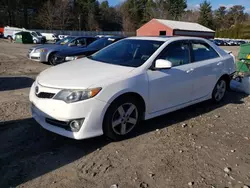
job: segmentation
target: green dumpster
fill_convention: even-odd
[[[27,32],[23,31],[21,32],[19,32],[15,34],[15,42],[18,43],[32,44],[33,43],[33,39],[30,33],[31,32]]]
[[[237,63],[237,71],[243,73],[249,73],[250,71],[250,43],[246,43],[248,44],[243,44],[240,46],[240,50],[238,56],[239,61]]]

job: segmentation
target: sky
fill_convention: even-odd
[[[213,9],[217,9],[218,7],[222,5],[227,7],[229,8],[233,6],[234,5],[243,5],[246,9],[247,12],[250,12],[250,0],[208,0],[212,5]],[[204,1],[202,0],[187,0],[188,8],[193,9],[198,8],[200,3]],[[115,5],[119,4],[124,0],[108,0],[110,5],[114,6]],[[99,0],[101,1],[103,0]]]

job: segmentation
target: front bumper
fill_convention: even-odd
[[[27,54],[27,57],[32,60],[40,62],[47,62],[46,55],[46,53],[35,52],[31,52]]]
[[[31,88],[29,97],[32,104],[31,109],[33,118],[44,128],[52,132],[71,138],[79,140],[79,139],[83,139],[103,135],[102,124],[104,115],[108,107],[107,103],[94,98],[83,101],[68,104],[63,101],[57,100],[52,99],[38,98],[35,93],[35,82]],[[78,132],[73,132],[61,127],[50,124],[46,119],[51,119],[57,121],[69,122],[69,121],[77,119],[84,119],[80,129]],[[57,89],[46,88],[39,85],[39,90],[45,92],[51,92],[56,93],[60,91]]]

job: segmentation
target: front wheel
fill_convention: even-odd
[[[57,64],[55,60],[55,53],[51,53],[49,56],[48,60],[49,64],[54,66],[57,65]]]
[[[141,111],[140,107],[138,103],[135,99],[131,98],[122,98],[120,99],[119,99],[113,103],[111,105],[108,109],[105,115],[103,126],[104,135],[115,141],[124,139],[128,137],[133,131],[139,123],[141,119]]]
[[[223,100],[224,97],[227,89],[227,83],[225,79],[221,78],[216,84],[213,91],[212,96],[213,102],[214,100],[217,104],[218,103],[222,100]]]

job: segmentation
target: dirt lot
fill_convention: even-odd
[[[29,89],[37,73],[50,66],[27,60],[26,55],[29,45],[7,43],[0,40],[0,187],[26,187],[30,188],[41,187],[108,188],[115,183],[121,188],[183,188],[187,187],[202,188],[221,188],[230,187],[239,188],[250,184],[250,102],[250,98],[243,93],[229,92],[222,104],[215,105],[208,101],[149,121],[143,122],[133,137],[124,141],[111,143],[103,137],[79,141],[68,139],[49,132],[41,128],[31,117],[28,98]],[[238,47],[231,47],[230,50],[237,54]]]

